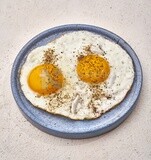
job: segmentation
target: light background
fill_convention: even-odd
[[[151,4],[150,0],[88,0],[25,0],[0,0],[0,82],[0,159],[3,160],[72,160],[89,160],[93,159],[98,160],[151,160],[151,83]],[[27,122],[20,112],[12,96],[10,88],[10,74],[12,65],[15,58],[22,46],[34,36],[44,30],[56,26],[71,23],[82,23],[94,25],[105,28],[117,34],[126,40],[133,48],[137,54],[142,64],[144,76],[144,81],[142,91],[136,108],[134,111],[126,121],[116,129],[104,135],[95,138],[80,140],[70,140],[58,138],[44,133],[31,125],[29,122]]]

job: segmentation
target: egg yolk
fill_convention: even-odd
[[[51,64],[43,64],[34,68],[30,73],[28,79],[28,84],[31,89],[36,92],[40,94],[41,95],[47,95],[55,92],[61,88],[63,84],[63,79],[64,79],[62,74],[60,70],[55,65]]]
[[[78,59],[77,68],[77,73],[80,79],[85,82],[93,84],[93,83],[96,84],[102,82],[106,80],[110,73],[110,69],[108,61],[102,57],[99,56],[94,54],[90,54],[88,55],[79,57]]]

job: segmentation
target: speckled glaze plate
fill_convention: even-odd
[[[29,121],[35,126],[41,130],[55,136],[66,138],[72,138],[76,139],[83,138],[87,138],[97,136],[107,132],[115,128],[121,124],[125,120],[135,107],[135,104],[139,96],[141,90],[142,82],[142,71],[140,63],[135,53],[131,47],[121,38],[115,34],[109,31],[102,28],[89,25],[77,24],[71,24],[69,25],[65,25],[49,29],[39,34],[29,41],[21,50],[17,56],[14,62],[12,69],[11,78],[11,82],[12,92],[15,100],[23,114],[27,119]],[[77,120],[77,121],[66,118],[48,113],[40,109],[33,107],[31,103],[26,99],[21,90],[19,80],[19,71],[25,60],[29,52],[35,48],[44,45],[65,33],[74,31],[78,31],[80,30],[84,30],[96,33],[118,44],[129,54],[133,61],[135,72],[135,78],[131,89],[128,93],[124,100],[116,107],[103,115],[99,118],[94,120],[82,120],[84,121]]]

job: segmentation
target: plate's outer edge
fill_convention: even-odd
[[[41,130],[48,133],[58,137],[67,138],[79,139],[82,138],[88,138],[100,135],[109,131],[117,127],[118,126],[128,117],[135,107],[135,104],[140,94],[143,78],[141,65],[138,58],[135,53],[134,51],[127,42],[122,39],[122,38],[111,32],[102,28],[94,26],[82,24],[71,24],[67,25],[64,25],[57,27],[52,28],[45,31],[39,34],[30,40],[21,50],[17,56],[15,60],[12,68],[11,77],[11,87],[14,98],[20,109],[22,113],[25,117],[29,121],[35,126]],[[100,34],[113,41],[120,45],[124,50],[126,50],[133,60],[133,62],[135,69],[135,78],[134,82],[137,87],[135,87],[135,92],[133,96],[133,100],[131,101],[131,105],[127,110],[122,112],[119,116],[110,123],[105,126],[98,128],[97,127],[93,130],[87,131],[75,132],[69,131],[71,132],[66,132],[60,131],[56,129],[49,128],[40,122],[39,123],[38,118],[33,118],[33,114],[28,111],[24,105],[25,105],[23,101],[21,100],[19,91],[17,89],[17,82],[16,80],[18,72],[19,63],[22,59],[22,56],[25,56],[26,51],[27,51],[34,45],[42,39],[45,38],[51,34],[58,32],[63,32],[76,31],[79,30],[86,30],[92,32],[94,32]]]

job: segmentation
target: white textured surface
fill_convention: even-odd
[[[48,160],[89,160],[87,159],[104,160],[151,160],[151,100],[150,96],[151,90],[151,52],[150,54],[151,46],[151,4],[150,0],[126,0],[110,0],[106,1],[100,0],[76,0],[45,0],[41,1],[37,0],[29,0],[25,1],[15,0],[0,0],[0,46],[1,50],[0,55],[0,120],[0,160],[20,160],[24,159],[33,160],[41,159]],[[136,108],[127,120],[119,127],[111,132],[96,138],[81,140],[68,140],[54,137],[40,131],[29,123],[25,119],[21,114],[12,96],[10,88],[10,73],[13,62],[18,52],[25,43],[38,33],[46,29],[59,25],[68,23],[85,23],[100,26],[114,32],[124,38],[133,48],[136,52],[142,64],[144,75],[144,82],[142,92]]]

